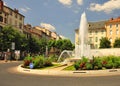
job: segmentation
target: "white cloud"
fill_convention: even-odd
[[[4,2],[4,5],[7,6],[7,2]]]
[[[72,0],[57,0],[62,4],[68,6],[72,5]]]
[[[62,0],[58,0],[58,2],[70,8],[73,6],[73,2],[77,1],[75,2],[79,5],[83,5],[83,0]]]
[[[45,23],[41,23],[40,26],[47,29],[51,31],[55,31],[56,30],[54,26],[50,24]]]
[[[77,0],[78,5],[82,5],[83,4],[83,0]]]
[[[26,13],[30,10],[32,9],[26,6],[25,8],[20,8],[21,11],[25,13]]]
[[[62,35],[59,36],[63,39],[67,39],[68,38]]]
[[[99,11],[97,12],[103,11],[107,13],[111,13],[113,11],[117,9],[120,9],[120,0],[110,0],[108,1],[103,4],[101,4],[91,3],[90,6],[89,10],[94,11]]]

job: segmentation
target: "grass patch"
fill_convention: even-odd
[[[75,71],[76,70],[74,66],[74,65],[70,66],[69,66],[64,69],[64,70],[71,71]]]

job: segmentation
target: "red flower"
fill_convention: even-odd
[[[86,65],[85,64],[84,62],[80,64],[80,68],[82,68]]]
[[[102,63],[103,65],[107,64],[107,61],[103,61]]]

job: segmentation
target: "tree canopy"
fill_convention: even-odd
[[[107,39],[109,38],[103,37],[105,38],[101,38],[100,41],[100,48],[111,48],[111,42]]]
[[[113,43],[114,48],[120,48],[120,38],[119,38],[115,40],[114,45]]]

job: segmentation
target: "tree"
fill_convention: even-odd
[[[14,29],[10,26],[5,26],[7,27],[3,27],[2,31],[1,29],[1,34],[2,34],[1,38],[2,44],[1,42],[2,48],[1,49],[2,51],[6,51],[6,50],[11,48],[11,44],[15,38],[15,34],[16,34]]]
[[[62,52],[64,50],[73,50],[73,45],[69,39],[65,39],[64,38],[63,43],[61,47]]]
[[[40,45],[40,54],[45,54],[46,50],[47,42],[49,41],[45,38],[41,38],[39,41],[40,43],[39,47]]]
[[[28,42],[29,52],[33,54],[34,53],[38,53],[40,50],[40,43],[39,39],[36,38],[31,36],[28,40]]]
[[[57,40],[55,44],[55,47],[60,50],[60,52],[64,50],[73,50],[74,48],[74,46],[69,39],[59,39],[61,40]]]
[[[107,39],[109,38],[103,37],[105,38],[101,38],[100,41],[100,48],[111,48],[111,42]]]
[[[64,40],[60,39],[56,41],[55,46],[60,52],[62,51],[61,46],[63,45],[63,41]]]
[[[55,49],[55,46],[56,40],[49,40],[47,44],[49,52],[51,49],[51,48]]]
[[[15,49],[18,50],[22,50],[23,51],[27,49],[27,44],[28,46],[27,40],[24,34],[20,33],[17,29],[15,29],[11,26],[7,26],[3,27],[0,33],[0,47],[1,45],[0,50],[2,51],[6,51],[7,49],[11,49],[11,43],[14,42],[15,42]]]
[[[120,48],[120,38],[119,38],[115,40],[114,45],[113,43],[114,48]]]

